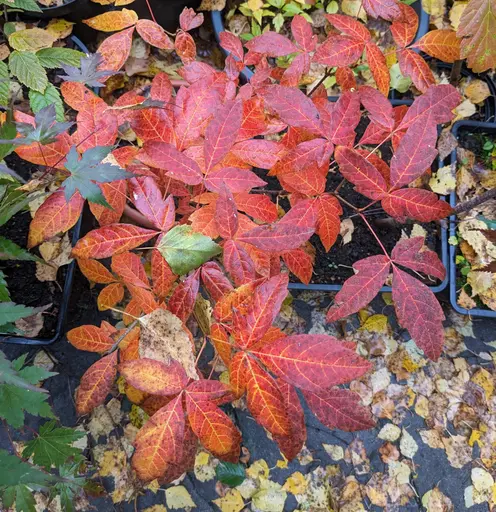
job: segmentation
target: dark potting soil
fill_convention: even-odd
[[[60,267],[56,282],[43,282],[38,280],[36,276],[36,263],[28,261],[0,261],[0,268],[5,274],[10,295],[13,302],[33,307],[50,306],[43,314],[44,325],[37,338],[51,338],[55,333],[62,296],[62,291],[65,281],[66,267]],[[26,249],[31,216],[29,212],[23,212],[17,214],[4,225],[0,227],[0,235],[5,237]]]

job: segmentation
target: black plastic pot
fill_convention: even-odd
[[[457,289],[456,280],[457,276],[456,259],[458,252],[458,246],[450,245],[449,250],[450,280],[450,301],[452,306],[458,313],[478,317],[485,317],[496,318],[496,312],[489,309],[475,308],[468,310],[457,305]],[[453,125],[452,130],[453,135],[458,138],[461,131],[469,131],[473,133],[489,134],[496,139],[496,124],[492,123],[471,121],[459,121]],[[456,236],[456,216],[451,216],[449,232],[450,236]],[[456,148],[451,154],[449,159],[452,167],[456,169],[457,161]],[[455,207],[457,203],[456,191],[450,194],[450,206]]]
[[[429,26],[429,16],[422,8],[421,1],[417,0],[412,5],[416,12],[419,18],[419,24],[415,40],[416,41],[428,32]],[[218,42],[220,41],[219,34],[225,30],[223,16],[223,11],[211,11],[211,17],[215,35]],[[246,66],[240,74],[243,81],[248,82],[251,78],[254,72]],[[228,56],[228,52],[221,48],[224,54]]]
[[[0,343],[35,345],[48,345],[59,340],[64,333],[64,329],[66,321],[68,307],[72,289],[76,262],[72,261],[67,267],[63,290],[55,331],[52,337],[48,338],[33,338],[11,335],[0,335]],[[73,229],[71,242],[74,246],[79,239],[82,225],[83,215],[82,214]],[[89,53],[86,47],[77,37],[72,36],[72,40],[76,47],[84,53]]]
[[[76,23],[88,18],[98,15],[108,10],[108,6],[102,6],[88,0],[69,0],[60,6],[46,7],[39,5],[42,11],[41,13],[30,11],[22,14],[32,18],[43,19],[49,19],[62,17],[69,21],[75,22]]]
[[[317,284],[307,284],[289,282],[289,289],[320,291],[339,291],[342,287],[342,285],[321,283]],[[448,255],[448,233],[446,228],[441,227],[440,240],[441,244],[440,255],[442,262],[446,269],[448,269],[448,264],[449,260]],[[428,287],[435,293],[443,291],[447,286],[449,281],[447,272],[445,279],[440,284]],[[393,106],[408,105],[409,107],[412,103],[412,100],[390,100]],[[380,291],[383,292],[389,292],[393,289],[388,286],[383,286]],[[332,101],[337,101],[339,97],[328,97]],[[443,201],[447,199],[442,196]]]

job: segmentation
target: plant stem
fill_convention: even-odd
[[[463,60],[458,60],[454,62],[450,75],[450,79],[449,80],[451,85],[457,86],[460,80],[461,76],[462,64],[463,66]]]
[[[311,97],[313,94],[320,86],[330,75],[330,70],[328,69],[327,68],[324,74],[319,81],[306,96]]]
[[[459,204],[453,208],[453,213],[458,214],[464,212],[469,211],[473,208],[483,203],[496,198],[496,187],[481,194],[477,197],[470,200],[465,201]]]
[[[387,251],[381,241],[378,237],[374,230],[366,218],[362,213],[358,213],[367,226],[373,235],[383,251],[386,256],[390,259],[390,257]]]
[[[107,354],[113,353],[118,347],[119,345],[131,331],[137,325],[138,321],[136,318],[117,339],[114,344],[107,352]]]

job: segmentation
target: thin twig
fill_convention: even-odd
[[[481,194],[475,198],[462,202],[458,204],[453,208],[453,212],[457,214],[464,212],[469,211],[475,207],[483,203],[496,198],[496,187]]]

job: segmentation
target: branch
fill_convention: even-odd
[[[475,207],[492,199],[496,199],[496,187],[495,187],[474,198],[470,200],[465,201],[458,204],[453,208],[453,212],[456,214],[469,211]]]

